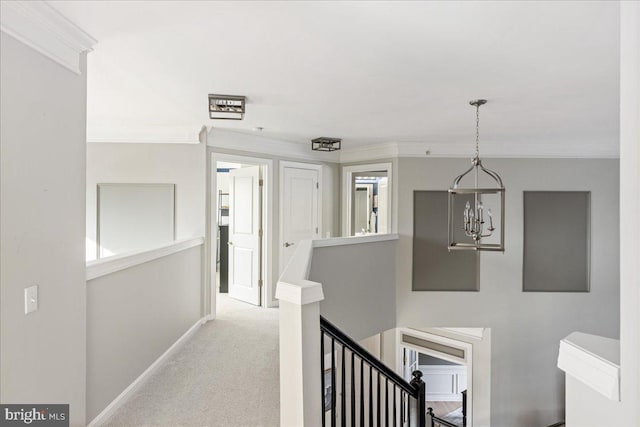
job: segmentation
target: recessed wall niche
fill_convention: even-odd
[[[414,222],[413,247],[412,291],[479,291],[479,253],[475,251],[448,251],[448,191],[414,191]],[[460,198],[455,202],[462,204],[458,207],[461,213],[467,199]]]
[[[589,292],[590,284],[590,192],[584,191],[524,191],[523,286],[523,292]]]

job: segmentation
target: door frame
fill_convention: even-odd
[[[262,167],[263,190],[262,205],[262,222],[263,234],[261,251],[262,255],[262,267],[263,287],[261,293],[261,306],[274,307],[278,305],[274,297],[273,264],[272,248],[273,244],[273,190],[274,176],[273,159],[215,152],[212,147],[208,147],[207,160],[208,187],[207,192],[207,222],[208,274],[208,279],[205,286],[205,312],[209,313],[206,320],[212,320],[216,318],[216,269],[217,249],[216,240],[218,235],[217,212],[217,173],[213,172],[218,161],[222,161],[260,166]]]
[[[397,363],[397,372],[403,372],[403,358],[402,349],[407,348],[445,360],[453,362],[467,367],[467,427],[473,427],[473,414],[474,410],[473,399],[473,344],[471,343],[443,336],[408,328],[396,328],[397,353],[396,357]],[[460,358],[441,352],[415,344],[405,343],[402,339],[403,334],[409,335],[424,340],[464,350],[465,354],[465,358]]]
[[[390,234],[395,232],[393,212],[393,203],[396,197],[393,187],[393,171],[392,162],[384,162],[386,163],[365,164],[351,165],[342,167],[342,234],[343,237],[351,236],[352,221],[353,215],[353,203],[354,197],[352,189],[353,173],[382,170],[387,172],[388,185],[387,218],[387,227],[388,231],[384,234]]]
[[[284,237],[284,179],[284,170],[286,167],[318,171],[318,198],[317,202],[318,208],[318,235],[323,236],[323,220],[322,216],[323,208],[323,165],[319,164],[307,163],[281,160],[279,163],[279,238],[278,242],[279,266],[279,274],[281,274],[285,266],[283,265],[284,255],[283,251]]]

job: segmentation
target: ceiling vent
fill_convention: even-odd
[[[244,96],[224,95],[208,94],[209,104],[209,115],[211,119],[243,120],[245,111],[246,97]]]
[[[335,151],[340,150],[341,146],[341,139],[339,138],[320,137],[312,140],[312,150],[319,151]]]

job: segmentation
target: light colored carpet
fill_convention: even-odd
[[[222,294],[218,304],[218,318],[202,326],[187,343],[182,346],[104,425],[111,426],[232,426],[246,427],[279,425],[279,364],[278,341],[278,310],[256,307],[233,300]]]

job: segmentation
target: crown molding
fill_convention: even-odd
[[[72,22],[45,1],[35,0],[28,1],[22,0],[0,1],[0,30],[8,34],[51,59],[64,67],[77,74],[81,74],[80,63],[80,55],[85,52],[89,52],[97,41],[79,27]]]
[[[258,134],[254,135],[217,128],[210,128],[207,139],[207,145],[212,147],[271,155],[275,157],[338,163],[340,159],[338,151],[330,152],[320,152],[311,150],[310,144],[304,144],[297,142],[282,141],[264,137]]]
[[[482,157],[501,158],[619,158],[619,145],[605,144],[594,142],[589,143],[581,141],[546,141],[542,143],[526,143],[522,142],[506,143],[481,143],[481,153]],[[340,155],[340,163],[346,163],[402,157],[424,157],[469,158],[473,157],[473,145],[466,143],[432,142],[428,143],[402,142],[392,142],[388,143],[357,146],[342,149]]]
[[[134,128],[128,127],[116,127],[106,128],[94,126],[88,122],[87,131],[87,142],[92,143],[148,143],[187,144],[199,144],[202,140],[202,128],[192,127],[161,127],[157,126],[139,127]]]

